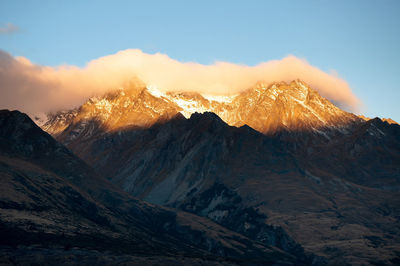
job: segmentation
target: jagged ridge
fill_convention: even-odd
[[[260,83],[236,96],[226,97],[205,97],[197,93],[164,93],[154,87],[140,88],[136,87],[117,91],[98,98],[91,98],[77,110],[65,111],[49,116],[49,120],[41,128],[54,135],[58,135],[70,126],[71,139],[88,129],[87,120],[96,120],[106,131],[110,131],[129,126],[148,127],[161,120],[169,119],[180,111],[187,119],[194,113],[213,112],[229,125],[238,126],[247,125],[265,134],[272,134],[279,130],[304,130],[313,131],[318,134],[329,135],[328,129],[334,129],[345,132],[348,126],[363,120],[352,114],[345,112],[321,96],[302,81],[297,80],[287,84],[283,82],[267,85]]]

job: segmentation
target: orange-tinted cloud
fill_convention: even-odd
[[[0,27],[0,35],[8,34],[13,33],[19,30],[19,28],[15,25],[11,23],[7,23],[4,27]]]
[[[184,63],[174,60],[163,54],[148,54],[136,49],[134,50],[126,50],[91,61],[83,68],[72,66],[49,67],[32,64],[28,59],[21,57],[14,57],[5,52],[0,51],[0,108],[17,109],[32,114],[67,108],[75,107],[94,94],[100,94],[111,89],[119,88],[134,78],[137,77],[147,85],[153,85],[164,91],[195,91],[206,94],[222,95],[235,94],[252,86],[258,81],[268,83],[276,81],[290,81],[298,78],[304,81],[317,90],[325,97],[354,111],[359,105],[359,101],[346,82],[335,74],[328,74],[309,64],[304,60],[289,56],[281,60],[270,61],[254,66],[239,65],[225,62],[217,62],[212,65],[203,65],[196,63]]]

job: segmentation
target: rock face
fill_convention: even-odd
[[[240,263],[246,258],[246,263],[307,264],[304,255],[296,257],[294,253],[290,255],[279,249],[264,245],[216,224],[207,219],[192,214],[159,207],[137,200],[102,178],[89,166],[33,123],[28,116],[17,111],[1,110],[0,115],[0,246],[0,261],[5,264],[26,263],[52,264],[65,263],[112,264],[141,262],[149,265],[167,261],[192,265],[201,262],[217,265],[230,265]]]
[[[211,219],[223,226],[266,245],[272,245],[293,254],[301,254],[300,244],[309,252],[325,257],[333,264],[365,264],[394,263],[398,260],[400,244],[399,214],[400,210],[400,126],[377,119],[366,120],[341,110],[300,81],[289,83],[277,83],[266,86],[261,83],[236,96],[216,100],[192,93],[162,93],[152,88],[141,88],[140,92],[130,98],[135,104],[124,110],[119,103],[110,109],[112,118],[114,110],[120,110],[120,115],[115,114],[115,119],[103,119],[105,113],[103,107],[90,112],[81,107],[65,129],[59,131],[57,124],[48,124],[48,131],[90,165],[105,175],[110,181],[130,194],[149,202],[185,210]],[[118,122],[119,117],[125,117],[125,112],[136,114],[127,122]],[[112,102],[122,99],[119,95]]]
[[[278,131],[286,130],[293,131],[306,130],[325,135],[334,130],[344,131],[354,123],[359,123],[362,119],[335,106],[301,81],[297,80],[287,84],[283,82],[267,85],[260,83],[236,96],[224,97],[203,96],[197,93],[164,93],[153,87],[130,87],[124,90],[119,90],[98,98],[91,98],[78,109],[56,113],[49,116],[49,120],[41,127],[46,131],[55,136],[68,133],[71,140],[80,135],[94,134],[93,130],[97,128],[87,121],[96,121],[99,127],[106,131],[115,131],[128,126],[133,127],[147,128],[155,123],[168,120],[179,112],[188,118],[194,113],[213,112],[229,125],[238,126],[247,125],[264,134],[272,134]]]

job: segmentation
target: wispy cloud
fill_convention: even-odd
[[[345,80],[341,79],[336,73],[327,73],[294,56],[289,56],[282,59],[265,62],[255,66],[238,65],[226,62],[217,62],[211,65],[181,62],[173,59],[164,54],[147,54],[137,49],[130,49],[93,60],[84,67],[68,66],[52,67],[36,65],[23,57],[14,57],[0,49],[0,108],[18,109],[33,114],[77,106],[90,96],[103,93],[111,89],[122,87],[134,78],[140,79],[144,84],[156,86],[160,89],[166,91],[192,91],[212,95],[236,94],[253,86],[256,82],[261,81],[268,83],[279,81],[289,82],[298,78],[306,82],[323,96],[350,110],[356,110],[360,103]]]
[[[0,35],[4,35],[13,33],[19,30],[19,27],[11,23],[7,23],[4,27],[0,27]]]

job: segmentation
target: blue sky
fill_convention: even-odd
[[[0,27],[5,28],[8,22],[20,28],[16,31],[0,34],[0,49],[10,53],[15,56],[23,56],[38,64],[54,66],[65,64],[83,66],[90,60],[130,48],[138,48],[147,53],[161,52],[179,61],[190,61],[206,64],[222,61],[251,65],[274,59],[280,59],[291,54],[305,59],[311,64],[327,72],[334,70],[348,82],[353,91],[364,103],[364,114],[371,117],[391,117],[400,122],[399,100],[400,96],[400,50],[400,1],[258,1],[17,1],[1,0],[0,5]]]

